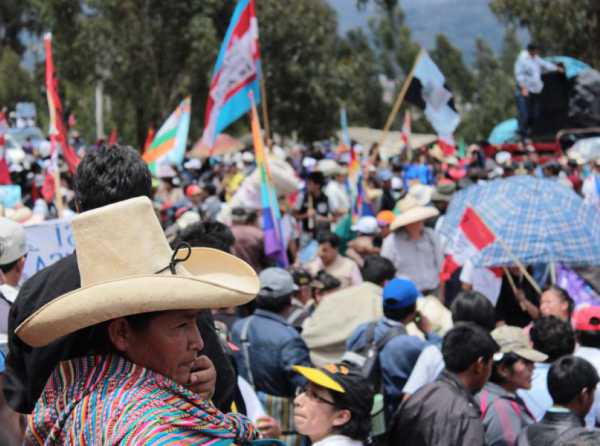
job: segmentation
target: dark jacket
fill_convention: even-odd
[[[4,394],[10,406],[17,411],[23,413],[31,413],[49,377],[56,366],[61,361],[86,355],[89,351],[89,346],[95,343],[96,333],[93,327],[83,329],[40,348],[32,348],[21,341],[14,333],[19,324],[38,309],[59,296],[80,287],[80,279],[75,253],[40,271],[24,283],[15,302],[11,308],[9,316],[9,353],[6,363],[6,377],[4,385]],[[210,311],[204,311],[198,318],[198,326],[205,345],[203,353],[211,359],[217,371],[217,381],[213,401],[222,411],[229,412],[231,400],[236,382],[236,377],[232,366],[222,349]]]
[[[587,431],[585,428],[584,420],[572,412],[566,409],[560,409],[558,410],[553,408],[547,411],[541,421],[530,425],[523,430],[518,438],[517,446],[544,446],[559,445],[564,441],[577,439],[581,435],[587,435]]]
[[[258,309],[253,315],[238,321],[234,324],[232,332],[232,340],[240,349],[235,354],[236,365],[241,376],[254,385],[255,389],[274,396],[290,398],[294,396],[296,388],[305,384],[305,380],[297,373],[292,370],[292,365],[310,365],[308,348],[296,329],[281,316],[269,311]],[[244,328],[250,319],[250,324],[247,329],[247,343],[242,342]],[[249,375],[244,352],[247,347],[251,371]]]
[[[420,389],[401,405],[394,416],[391,426],[389,444],[411,446],[482,446],[484,442],[484,429],[481,419],[481,413],[478,405],[474,397],[464,386],[454,374],[444,370],[436,381]]]

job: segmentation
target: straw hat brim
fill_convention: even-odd
[[[15,331],[18,337],[32,347],[41,347],[59,338],[84,328],[117,318],[142,313],[159,311],[208,309],[241,305],[253,299],[259,290],[259,280],[252,268],[240,259],[220,251],[207,248],[194,248],[189,259],[178,265],[176,275],[171,274],[169,270],[159,274],[146,274],[131,276],[83,287],[58,297],[39,309],[17,327]]]
[[[394,231],[409,224],[435,217],[439,215],[439,211],[433,207],[425,206],[419,206],[407,210],[400,215],[395,218],[390,227],[391,230]]]

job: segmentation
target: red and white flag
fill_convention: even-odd
[[[67,131],[63,118],[63,110],[58,91],[58,82],[53,61],[52,48],[52,36],[48,32],[44,37],[44,41],[46,56],[46,90],[49,109],[50,121],[50,131],[52,159],[53,169],[58,169],[58,148],[62,149],[64,159],[68,166],[70,172],[74,174],[80,161],[78,156],[68,142]]]
[[[5,156],[5,137],[3,133],[0,133],[0,185],[8,185],[12,184],[9,168]]]
[[[445,156],[451,156],[455,155],[456,151],[456,144],[454,139],[452,135],[448,136],[444,136],[438,135],[438,144]]]
[[[467,207],[459,224],[458,230],[455,235],[450,241],[449,250],[450,254],[446,256],[442,268],[441,277],[442,281],[447,281],[454,271],[465,264],[466,261],[472,258],[488,246],[495,242],[496,238],[495,235],[476,212],[473,208]]]

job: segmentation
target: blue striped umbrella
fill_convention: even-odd
[[[600,265],[600,212],[594,207],[586,204],[574,191],[554,180],[536,178],[529,176],[517,176],[506,179],[495,180],[481,185],[472,186],[454,195],[440,231],[451,240],[456,232],[461,218],[467,206],[472,207],[499,238],[519,260],[525,264],[556,262],[572,265]],[[514,264],[512,257],[498,240],[483,250],[472,260],[476,266],[504,266]]]

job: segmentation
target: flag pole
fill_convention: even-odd
[[[516,256],[509,247],[495,232],[491,227],[491,226],[486,223],[484,218],[473,208],[473,210],[485,224],[490,232],[494,235],[494,237],[509,256],[513,262],[519,269],[529,283],[530,283],[537,293],[541,295],[541,290],[539,286],[533,277],[529,273],[521,261]]]
[[[260,86],[261,92],[262,108],[264,127],[265,135],[265,139],[267,147],[270,151],[271,145],[270,128],[268,110],[265,79],[264,73],[262,71],[262,63],[261,65]]]
[[[382,146],[387,138],[389,131],[394,120],[403,102],[407,92],[410,84],[413,78],[416,67],[419,61],[423,54],[423,49],[421,48],[409,73],[405,80],[392,109],[386,121],[381,138],[380,139],[377,151],[379,151],[381,146]],[[378,154],[376,152],[374,155]]]

